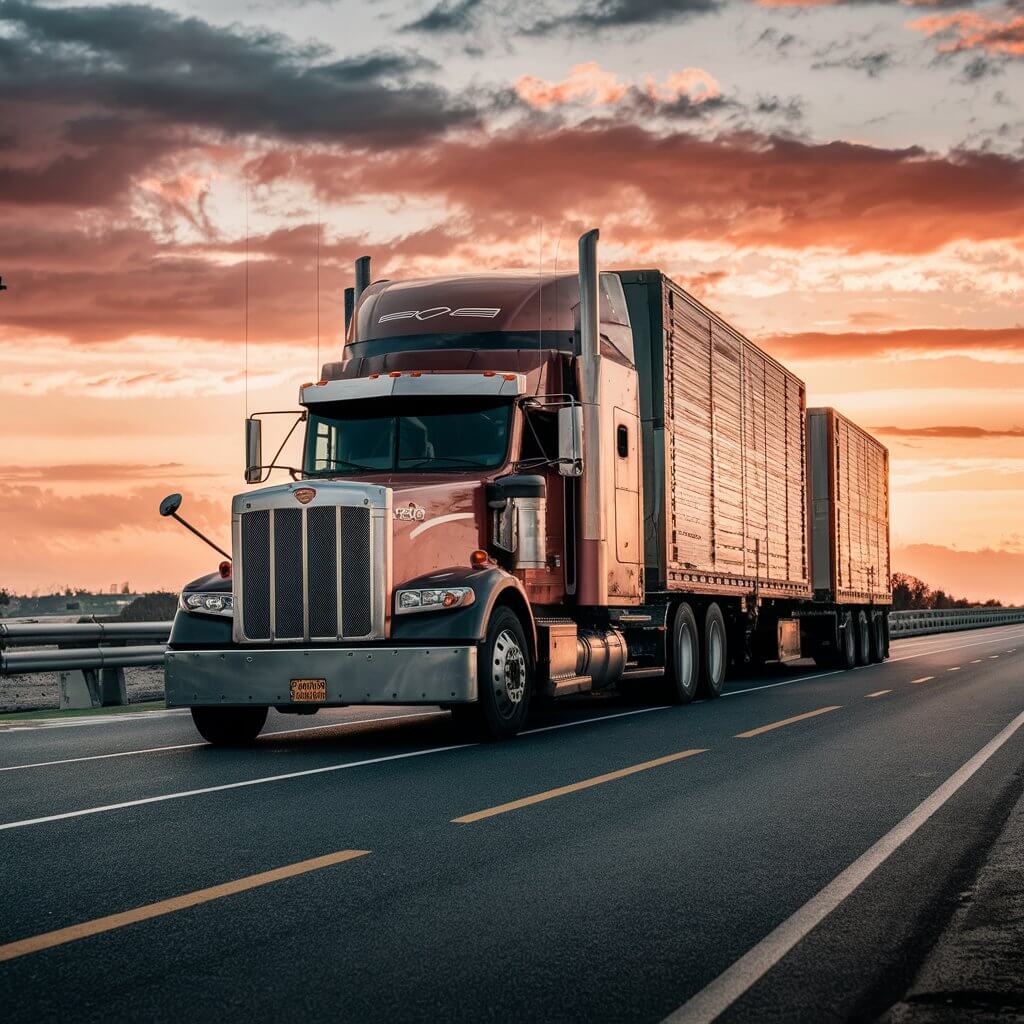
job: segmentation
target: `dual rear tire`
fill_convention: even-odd
[[[728,642],[725,620],[719,605],[713,602],[704,609],[699,621],[694,609],[688,602],[682,602],[676,608],[672,619],[665,679],[666,698],[674,704],[686,704],[699,697],[707,699],[720,696],[724,688],[728,654]]]

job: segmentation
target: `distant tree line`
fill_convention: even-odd
[[[898,611],[917,609],[934,609],[939,610],[975,607],[985,607],[998,608],[1003,606],[1001,601],[991,598],[983,602],[969,600],[965,598],[956,598],[941,589],[932,590],[924,581],[910,574],[898,572],[892,575],[893,609]]]

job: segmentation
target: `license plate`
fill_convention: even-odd
[[[290,696],[292,702],[326,702],[326,680],[321,678],[297,678],[290,681]]]

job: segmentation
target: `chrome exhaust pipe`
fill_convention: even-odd
[[[583,424],[583,471],[580,483],[581,507],[577,565],[577,600],[581,605],[608,605],[608,588],[607,517],[603,483],[602,390],[603,373],[600,334],[599,277],[597,254],[598,229],[592,229],[579,238],[580,343],[579,384]]]
[[[362,293],[371,284],[371,258],[368,256],[361,256],[355,262],[355,278],[354,301],[357,307]]]

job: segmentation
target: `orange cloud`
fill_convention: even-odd
[[[537,109],[546,109],[552,106],[579,103],[594,107],[610,106],[619,103],[638,87],[622,81],[615,73],[602,69],[597,62],[588,62],[574,66],[567,77],[559,82],[552,82],[530,75],[522,75],[514,85],[515,92],[528,105]],[[670,103],[686,98],[692,103],[698,104],[721,95],[721,87],[711,74],[702,69],[689,67],[669,74],[663,82],[659,82],[651,75],[646,76],[642,88],[643,94],[652,101]]]
[[[1024,56],[1024,15],[1014,14],[1008,10],[1002,20],[981,12],[971,11],[958,11],[947,14],[928,16],[909,23],[909,27],[930,36],[939,36],[943,38],[938,47],[940,52],[957,52],[980,49],[992,54],[1002,54]]]
[[[941,352],[952,353],[1024,351],[1024,326],[1009,328],[985,329],[952,328],[946,329],[923,328],[873,332],[803,332],[762,339],[762,343],[776,356],[795,359],[836,359],[867,358]]]

